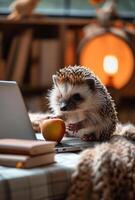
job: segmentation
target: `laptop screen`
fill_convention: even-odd
[[[26,139],[36,139],[27,111],[19,88],[16,82],[12,81],[0,81],[0,138],[7,138]]]

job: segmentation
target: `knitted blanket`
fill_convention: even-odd
[[[119,135],[120,136],[113,136],[111,140],[107,142],[98,145],[92,148],[85,150],[81,153],[81,157],[77,167],[72,177],[71,187],[70,187],[68,195],[67,200],[88,200],[86,199],[95,200],[135,200],[135,146],[133,142],[129,140],[124,137]]]

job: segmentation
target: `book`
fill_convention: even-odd
[[[53,40],[47,39],[45,40],[43,40],[41,44],[41,59],[40,63],[41,67],[40,72],[40,78],[39,83],[40,81],[40,86],[46,87],[47,88],[51,86],[52,82],[52,74],[54,74],[58,68],[60,64],[60,41],[56,39],[51,39]]]
[[[0,154],[0,165],[11,167],[22,168],[30,168],[34,167],[41,166],[53,163],[55,162],[55,153],[53,152],[54,153],[49,153],[36,156],[23,155],[7,154]]]
[[[39,87],[40,85],[40,80],[41,76],[40,78],[41,68],[41,54],[42,40],[40,39],[33,39],[32,42],[31,54],[30,73],[30,80],[31,86],[35,87]]]
[[[12,76],[14,69],[16,61],[16,57],[18,53],[18,50],[20,42],[20,36],[17,36],[13,37],[13,38],[11,42],[11,45],[10,46],[8,55],[6,63],[6,76],[7,80],[9,80],[13,77]]]
[[[26,69],[26,67],[29,56],[31,48],[31,44],[33,36],[33,32],[32,29],[29,29],[25,31],[19,36],[20,41],[19,42],[17,50],[16,48],[17,53],[15,57],[14,58],[15,62],[14,64],[14,68],[11,79],[16,81],[21,84],[23,81]]]
[[[5,78],[5,61],[3,57],[3,35],[1,31],[0,33],[0,80],[4,80]]]
[[[65,66],[72,65],[77,62],[76,59],[77,56],[75,55],[77,54],[76,50],[77,38],[74,31],[73,30],[70,30],[66,31],[65,39],[66,38],[65,44],[64,59],[64,64]]]
[[[0,139],[0,153],[9,154],[15,154],[32,155],[37,155],[55,151],[55,147],[56,143],[52,141],[45,141],[31,140],[15,139]]]

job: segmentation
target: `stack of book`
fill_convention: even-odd
[[[43,141],[15,139],[0,139],[0,165],[19,168],[30,168],[39,166],[44,165],[50,164],[55,162],[55,147],[56,143],[55,142],[47,141]]]

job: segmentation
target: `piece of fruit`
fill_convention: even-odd
[[[55,141],[59,143],[62,139],[65,133],[65,129],[66,129],[64,121],[58,118],[53,118],[55,119],[48,119],[43,121],[40,125],[41,133],[42,133],[44,138],[45,138],[45,140]]]

